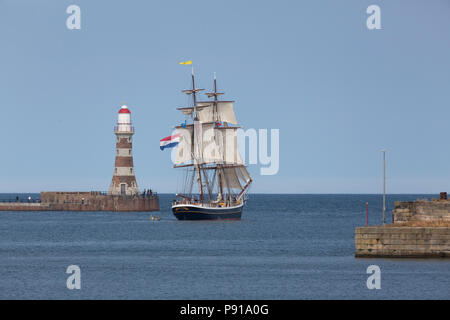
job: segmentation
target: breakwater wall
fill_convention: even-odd
[[[132,196],[124,195],[109,195],[98,192],[40,192],[40,203],[25,203],[21,202],[5,203],[0,203],[0,211],[118,211],[122,212],[129,211],[159,211],[159,199],[156,194],[150,195],[136,195]]]
[[[356,248],[355,257],[383,257],[422,258],[437,257],[450,258],[450,227],[411,227],[403,226],[399,227],[391,226],[372,226],[368,227],[359,227],[355,229],[355,246]]]
[[[430,201],[426,200],[418,200],[409,202],[405,202],[395,201],[394,206],[393,215],[394,223],[400,223],[412,221],[425,221],[446,222],[450,222],[450,201],[445,199],[434,199]]]
[[[43,211],[50,210],[48,205],[43,205],[40,203],[34,203],[14,202],[3,202],[5,203],[0,203],[0,211]]]

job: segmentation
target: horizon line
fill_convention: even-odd
[[[383,193],[354,193],[350,192],[346,193],[340,192],[335,193],[331,192],[321,193],[282,193],[278,193],[256,192],[251,193],[247,193],[250,195],[383,195]],[[91,190],[87,191],[79,190],[77,191],[51,191],[29,192],[0,192],[0,194],[38,194],[41,192],[96,192],[99,190]],[[439,193],[420,193],[414,192],[416,193],[386,193],[386,195],[435,195],[439,196]],[[153,193],[168,195],[174,195],[177,193],[167,192],[157,192],[157,191]],[[143,192],[138,192],[141,193]]]

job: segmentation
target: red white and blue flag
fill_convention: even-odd
[[[180,133],[174,135],[166,137],[160,140],[160,149],[163,150],[166,148],[170,148],[174,147],[179,144],[180,138]]]

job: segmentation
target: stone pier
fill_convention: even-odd
[[[369,227],[359,227],[355,229],[355,246],[356,248],[355,257],[389,257],[418,258],[441,257],[450,258],[450,227],[413,227],[403,226],[399,227],[391,226],[373,226]]]
[[[394,208],[393,213],[394,223],[400,223],[414,221],[435,221],[446,222],[450,223],[450,201],[445,199],[442,200],[438,199],[434,199],[430,201],[426,200],[419,200],[407,202],[403,202],[397,201],[394,204]]]
[[[394,204],[393,217],[393,224],[384,226],[359,227],[355,229],[355,257],[399,257],[418,258],[439,257],[450,258],[450,202],[447,198],[447,192],[441,192],[439,199],[427,200],[420,200],[405,202],[396,201]]]
[[[146,212],[159,210],[159,200],[157,195],[149,195],[145,196],[139,195],[109,195],[98,192],[40,192],[41,203],[26,203],[20,202],[4,203],[0,203],[0,211],[119,211],[123,212],[128,211],[144,211]]]

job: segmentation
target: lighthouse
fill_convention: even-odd
[[[134,134],[134,128],[131,121],[131,115],[130,111],[126,105],[123,105],[118,113],[118,119],[117,126],[114,127],[114,132],[116,136],[116,152],[114,173],[108,193],[111,195],[134,195],[139,193],[134,170],[132,150],[132,138]]]

